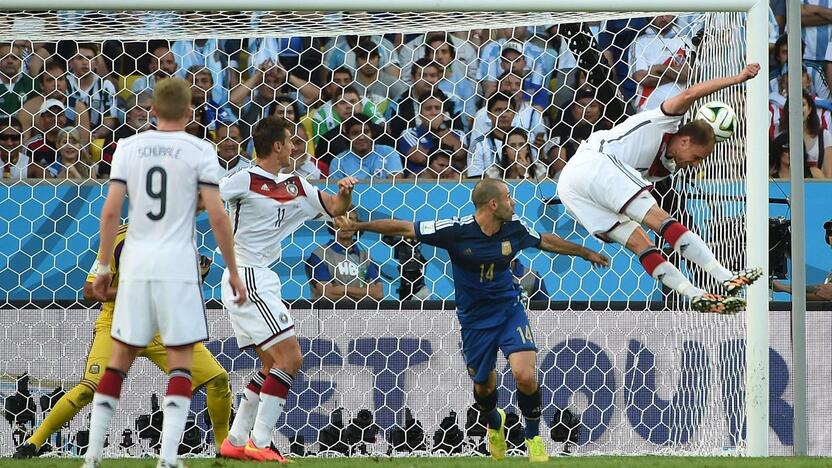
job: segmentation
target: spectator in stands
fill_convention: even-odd
[[[349,176],[359,179],[388,178],[399,175],[403,171],[401,155],[392,147],[376,143],[374,129],[365,120],[353,117],[346,120],[343,125],[343,131],[351,143],[351,149],[337,155],[330,164],[330,177],[336,180]]]
[[[23,130],[20,122],[16,117],[7,116],[5,117],[0,117],[0,162],[3,166],[2,179],[23,179],[29,177],[29,155],[24,151],[23,140]]]
[[[494,164],[502,153],[502,149],[516,113],[510,106],[510,98],[504,94],[498,92],[491,95],[487,102],[487,111],[492,127],[489,133],[485,135],[473,144],[473,149],[469,152],[467,170],[467,177],[481,177],[487,168]]]
[[[284,68],[269,61],[265,61],[252,69],[251,77],[233,89],[229,96],[229,101],[239,108],[243,108],[240,115],[252,125],[264,117],[270,115],[267,108],[275,96],[288,96],[302,105],[305,112],[306,106],[318,100],[320,96],[320,89],[315,85],[295,75],[288,74]],[[257,115],[256,119],[252,118],[252,113]]]
[[[530,133],[538,146],[545,144],[545,137],[548,131],[544,122],[544,117],[539,108],[531,105],[531,97],[522,88],[522,77],[509,70],[499,78],[499,92],[511,97],[510,106],[516,113],[512,126],[526,129]],[[481,108],[477,111],[471,136],[472,140],[478,140],[492,129],[492,123],[485,108]]]
[[[515,258],[511,263],[511,271],[516,283],[521,287],[521,296],[526,299],[536,301],[549,301],[550,299],[548,292],[540,274],[528,268],[519,260]]]
[[[22,70],[23,63],[20,55],[21,51],[18,46],[6,42],[0,44],[0,117],[5,116],[15,116],[22,107],[28,96],[34,91],[35,87],[34,79]]]
[[[769,153],[770,177],[776,179],[790,179],[790,158],[789,133],[782,133],[775,138],[769,145]],[[822,178],[822,172],[815,166],[810,165],[807,154],[804,147],[803,158],[804,178]]]
[[[333,232],[334,240],[327,245],[316,247],[306,261],[306,271],[309,278],[313,299],[325,298],[335,301],[348,298],[358,301],[370,298],[379,301],[383,299],[384,295],[382,284],[379,280],[379,268],[371,260],[367,251],[360,249],[357,243],[356,232],[343,229],[339,229]],[[354,220],[358,219],[354,210],[347,215]]]
[[[406,168],[409,175],[419,175],[425,168],[432,153],[436,151],[444,151],[451,155],[453,166],[464,170],[467,159],[467,155],[463,144],[465,138],[462,132],[453,129],[443,110],[445,97],[439,90],[435,89],[420,96],[419,116],[416,120],[416,125],[403,132],[398,140],[398,150],[406,159]]]
[[[204,68],[210,71],[212,80],[216,84],[211,91],[211,97],[214,102],[224,106],[228,102],[229,96],[228,89],[232,89],[237,83],[235,77],[240,76],[236,73],[229,73],[231,62],[229,58],[234,51],[226,51],[220,46],[224,41],[217,39],[203,39],[181,40],[175,41],[171,47],[171,51],[180,65],[179,77],[186,78],[186,71],[194,67]]]
[[[324,103],[314,115],[312,123],[313,133],[313,137],[317,145],[323,135],[330,131],[339,127],[341,123],[351,116],[362,114],[371,119],[372,123],[381,124],[384,120],[374,103],[368,99],[362,98],[356,88],[351,85],[345,88],[340,95]]]
[[[388,124],[387,130],[392,138],[397,138],[408,128],[414,126],[419,110],[418,98],[426,93],[431,91],[435,88],[441,77],[441,70],[438,64],[425,58],[421,58],[412,66],[412,84],[409,89],[397,97],[388,107],[386,113]],[[453,103],[443,94],[444,110],[452,119],[456,118],[453,109]]]
[[[351,70],[356,71],[358,67],[356,57],[356,48],[361,41],[371,41],[377,48],[380,55],[380,59],[379,66],[381,70],[395,78],[400,78],[400,65],[395,50],[395,46],[388,40],[379,35],[369,36],[345,35],[338,35],[324,46],[324,65],[329,69],[334,70],[345,66]]]
[[[340,96],[345,88],[353,84],[354,80],[353,72],[348,67],[340,67],[327,73],[326,86],[323,89],[322,100],[330,100],[335,97]]]
[[[115,132],[114,141],[117,141],[123,138],[131,136],[151,128],[150,113],[152,102],[152,95],[149,91],[144,91],[138,95],[130,94],[125,103],[126,110],[125,123],[120,126]]]
[[[49,177],[53,178],[81,180],[88,179],[95,174],[95,165],[89,152],[82,144],[78,130],[68,127],[60,130],[58,136],[58,156],[54,162],[47,167],[46,171]]]
[[[30,170],[31,177],[42,178],[47,176],[46,169],[52,165],[58,158],[58,137],[61,129],[67,126],[67,121],[64,104],[57,100],[50,99],[45,101],[41,106],[37,114],[35,121],[34,134],[26,144],[31,163]]]
[[[502,179],[516,179],[538,181],[544,180],[547,175],[547,167],[536,159],[535,151],[528,140],[530,134],[521,128],[512,128],[507,134],[505,143],[502,147],[500,158],[486,170],[485,176],[489,178]]]
[[[785,100],[787,88],[788,55],[787,36],[785,33],[775,42],[772,64],[772,69],[770,75],[770,89],[771,97],[781,99],[781,108]],[[807,90],[810,94],[817,98],[829,101],[831,96],[829,86],[825,79],[823,69],[813,64],[803,64],[803,89]]]
[[[247,156],[244,144],[245,140],[242,136],[239,126],[235,124],[219,123],[214,133],[214,140],[217,150],[218,160],[222,177],[226,177],[252,166],[252,161]]]
[[[436,86],[451,99],[454,105],[454,114],[460,115],[465,129],[470,129],[477,109],[478,98],[476,94],[477,84],[467,77],[467,67],[461,62],[456,59],[456,49],[452,42],[453,36],[446,33],[431,33],[425,37],[424,57],[436,63],[441,67],[440,78]]]
[[[402,68],[402,79],[408,80],[412,72],[411,68],[416,59],[424,57],[430,60],[440,62],[444,67],[450,65],[452,76],[457,77],[465,77],[474,85],[477,77],[478,52],[481,30],[474,30],[449,33],[442,31],[436,31],[425,34],[407,35],[409,39],[398,48],[397,52]],[[454,59],[450,64],[442,62],[439,57],[446,52],[440,51],[438,55],[434,54],[438,39],[449,44],[448,50]]]
[[[429,159],[428,168],[422,173],[421,178],[435,178],[439,180],[449,180],[460,181],[461,174],[451,163],[452,160],[451,155],[444,151],[440,150],[432,153]]]
[[[832,178],[832,135],[829,130],[822,127],[814,100],[805,90],[802,95],[803,136],[804,144],[804,149],[807,154],[807,162],[813,177],[818,178]],[[781,128],[785,130],[788,129],[788,110],[791,99],[789,99],[784,107]]]
[[[94,138],[108,137],[118,125],[118,111],[116,99],[117,95],[115,85],[97,73],[93,65],[99,57],[99,49],[97,45],[92,43],[79,43],[76,52],[69,62],[69,71],[67,78],[69,85],[69,99],[68,104],[71,108],[77,100],[82,102],[90,109],[90,125]]]
[[[603,116],[603,104],[597,99],[596,90],[586,87],[578,91],[575,96],[575,100],[570,106],[563,119],[552,131],[551,145],[546,147],[547,161],[550,165],[550,175],[555,177],[576,152],[579,145],[593,132],[597,130],[606,130],[612,128],[612,123]]]
[[[151,56],[148,65],[148,75],[139,78],[133,83],[132,90],[134,94],[139,94],[143,91],[153,91],[156,81],[176,75],[179,67],[174,55],[167,44],[163,43],[155,46],[151,51]]]
[[[44,71],[38,77],[40,93],[33,93],[29,99],[24,103],[23,111],[18,113],[18,118],[23,126],[24,132],[24,138],[30,138],[37,132],[34,128],[38,119],[39,111],[44,102],[48,100],[56,100],[61,102],[66,109],[64,116],[66,120],[66,125],[78,126],[82,129],[81,136],[85,141],[89,141],[90,135],[90,114],[86,105],[81,100],[75,100],[70,105],[69,92],[69,86],[66,75],[66,69],[61,61],[51,60],[46,63]]]
[[[292,139],[293,149],[290,157],[291,163],[291,167],[283,168],[281,172],[294,174],[309,180],[317,180],[323,178],[321,168],[315,163],[317,162],[309,153],[308,136],[305,128],[301,125],[296,125]]]
[[[802,0],[801,18],[804,48],[803,55],[804,62],[816,65],[824,71],[826,82],[832,84],[832,9],[829,0]]]
[[[382,110],[386,109],[387,101],[407,90],[407,85],[399,79],[387,73],[381,73],[379,68],[380,58],[378,47],[372,42],[368,40],[362,40],[353,50],[355,54],[357,70],[353,85],[358,91],[361,96],[368,98]]]
[[[656,108],[664,101],[677,95],[688,86],[690,70],[689,61],[692,45],[688,38],[674,31],[675,15],[661,15],[653,18],[650,25],[641,32],[630,48],[630,76],[638,85],[636,106],[639,112]]]
[[[275,115],[293,123],[299,123],[299,117],[303,115],[296,100],[286,95],[281,95],[276,97],[271,108],[271,115]]]
[[[232,122],[235,120],[230,111],[213,100],[211,90],[214,86],[213,78],[210,70],[199,66],[195,66],[188,69],[186,80],[192,82],[191,91],[192,105],[199,115],[201,115],[201,120],[196,121],[202,124],[208,131],[213,131],[218,123],[223,122]]]
[[[509,73],[518,76],[521,80],[521,88],[524,94],[524,99],[530,102],[531,105],[542,112],[547,110],[552,104],[552,94],[538,81],[533,80],[535,75],[527,66],[527,60],[523,50],[527,47],[533,47],[533,44],[525,44],[514,41],[504,43],[499,61],[500,67],[500,74],[495,78],[499,84],[499,78]],[[483,86],[487,96],[493,92],[491,85],[495,83],[491,81],[484,81]]]
[[[512,28],[502,28],[494,30],[495,39],[484,44],[480,51],[480,64],[478,78],[482,86],[483,95],[487,97],[496,91],[498,77],[505,72],[510,70],[521,76],[524,81],[524,89],[536,92],[529,92],[533,96],[543,86],[551,68],[550,66],[544,70],[544,50],[529,41],[528,29],[524,26]],[[548,102],[543,108],[547,108],[551,101],[551,95]]]
[[[255,68],[267,61],[276,63],[290,74],[289,81],[295,76],[303,81],[314,83],[316,86],[326,82],[320,78],[323,71],[323,56],[321,52],[321,39],[317,38],[292,36],[276,38],[253,38],[247,39],[247,49],[249,53],[249,66]],[[254,15],[262,14],[264,18],[271,15],[280,15],[282,12],[262,12]]]

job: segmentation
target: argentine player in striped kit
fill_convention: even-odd
[[[220,181],[220,193],[233,210],[235,249],[240,260],[239,269],[229,266],[224,273],[224,278],[238,271],[245,279],[251,301],[241,306],[233,302],[233,290],[223,285],[222,300],[228,310],[239,348],[254,348],[262,362],[262,369],[246,387],[228,437],[221,447],[220,455],[232,459],[284,462],[288,461],[278,451],[271,448],[274,428],[281,413],[294,377],[302,365],[302,357],[292,318],[280,297],[280,280],[269,267],[280,259],[281,249],[280,242],[308,220],[317,219],[330,220],[345,213],[352,202],[352,193],[356,180],[350,176],[338,181],[339,194],[333,195],[320,191],[305,179],[296,175],[281,173],[281,169],[290,167],[293,147],[291,133],[294,123],[271,115],[257,123],[253,132],[254,146],[258,157],[256,166],[236,173]]]
[[[236,266],[230,223],[217,190],[219,168],[213,144],[188,135],[184,130],[192,115],[190,86],[182,79],[166,79],[159,82],[154,90],[151,114],[157,117],[157,129],[121,140],[114,155],[107,198],[101,213],[101,235],[97,276],[93,283],[93,294],[103,298],[112,280],[111,259],[121,211],[126,195],[130,194],[128,217],[130,222],[120,260],[120,278],[111,331],[113,345],[107,369],[96,387],[90,424],[89,444],[84,467],[96,467],[100,463],[106,435],[121,393],[122,383],[139,352],[150,344],[158,332],[166,348],[169,378],[163,409],[164,418],[158,468],[183,466],[178,459],[178,451],[190,405],[192,388],[191,373],[194,345],[208,338],[198,254],[194,240],[197,199],[201,196],[218,245],[227,265]],[[237,273],[225,278],[238,303],[246,302],[246,289]]]

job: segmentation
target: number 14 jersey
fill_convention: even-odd
[[[271,174],[260,167],[256,166],[239,172],[220,180],[220,193],[223,199],[231,205],[236,254],[238,266],[267,268],[281,257],[281,241],[290,235],[302,224],[308,220],[321,218],[325,220],[331,220],[330,214],[326,211],[321,192],[305,179],[291,174]]]
[[[127,188],[129,225],[119,267],[122,282],[136,280],[201,282],[198,270],[198,258],[195,242],[195,218],[199,186],[217,189],[220,171],[217,154],[212,144],[181,131],[147,131],[137,135],[120,140],[113,157],[110,182],[124,184]]]

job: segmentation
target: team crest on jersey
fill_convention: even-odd
[[[508,256],[512,254],[512,249],[511,242],[509,241],[503,241],[501,245],[501,252],[503,256]]]
[[[293,196],[297,196],[298,192],[298,188],[296,184],[292,181],[291,180],[286,183],[286,189],[289,194]]]
[[[97,374],[100,372],[100,368],[98,364],[92,364],[89,369],[89,373],[92,374]]]

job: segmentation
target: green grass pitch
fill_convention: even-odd
[[[812,458],[782,457],[763,459],[758,458],[712,457],[598,457],[552,457],[548,464],[537,464],[533,466],[554,466],[566,468],[711,468],[775,468],[832,467],[832,458]],[[486,458],[398,458],[376,457],[378,458],[298,459],[291,466],[295,468],[473,468],[486,467],[490,468],[532,466],[523,458],[510,458],[503,462],[496,462]],[[14,460],[0,457],[0,468],[79,468],[81,459],[63,458],[44,458],[28,460]],[[237,468],[278,465],[210,459],[186,459],[185,463],[190,468]],[[103,461],[101,468],[155,468],[155,459],[112,459]]]

